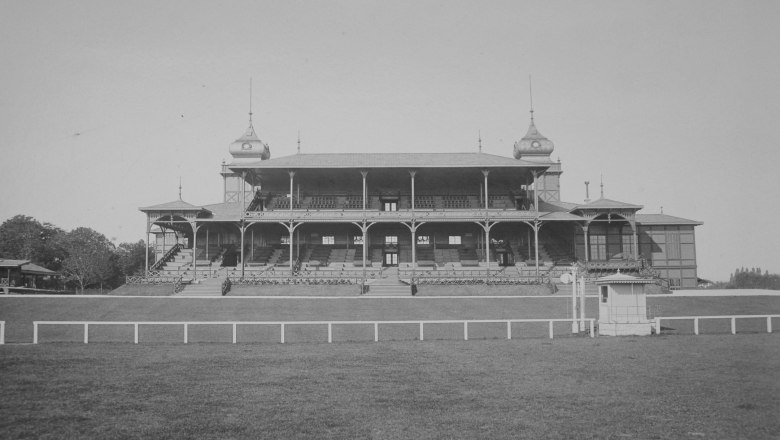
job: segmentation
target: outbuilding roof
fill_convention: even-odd
[[[618,271],[618,273],[611,275],[599,278],[596,280],[596,284],[600,285],[603,284],[647,284],[654,283],[656,280],[644,278],[640,278],[625,274],[623,274]]]
[[[696,226],[704,224],[698,221],[681,218],[664,214],[636,214],[636,222],[641,225],[689,225]]]
[[[32,263],[28,263],[21,266],[21,272],[25,274],[38,275],[44,275],[48,276],[59,275],[59,273],[37,265]]]
[[[0,268],[16,268],[21,266],[30,262],[30,260],[5,259],[0,259]]]
[[[200,211],[205,209],[202,207],[193,205],[180,199],[179,200],[151,206],[138,208],[143,211]]]
[[[575,206],[574,210],[581,209],[631,209],[638,210],[643,208],[643,206],[631,204],[627,203],[604,198],[599,199],[585,204]]]
[[[484,153],[319,153],[315,154],[299,154],[253,162],[233,162],[227,167],[241,169],[251,168],[262,169],[297,169],[314,168],[318,169],[329,168],[444,168],[448,167],[463,168],[494,168],[499,167],[546,168],[553,164],[537,163]]]

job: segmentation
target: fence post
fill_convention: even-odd
[[[661,333],[660,317],[655,317],[655,327],[656,335],[660,335]]]
[[[375,322],[374,325],[374,341],[377,342],[378,342],[378,322]]]
[[[589,320],[590,333],[590,337],[593,338],[595,337],[594,324],[594,320],[592,319]]]
[[[507,321],[507,339],[510,340],[511,340],[512,333],[511,330],[511,321]]]
[[[285,324],[283,323],[281,323],[281,341],[280,341],[283,345],[285,342]]]
[[[551,319],[549,322],[549,338],[552,339],[553,339],[553,322]]]
[[[772,325],[771,316],[768,316],[767,319],[767,333],[772,333]]]
[[[234,323],[232,325],[232,343],[235,344],[236,344],[237,340],[237,325],[238,324]]]
[[[464,341],[468,340],[468,321],[464,321],[464,326],[463,331],[464,329]]]
[[[139,340],[139,325],[138,323],[134,323],[134,343],[137,344],[138,344]]]
[[[698,318],[694,318],[694,334],[697,335],[699,334],[699,328],[698,324],[699,320]]]
[[[38,342],[38,322],[36,321],[33,322],[34,326],[33,343],[33,344],[37,344]]]
[[[5,323],[4,321],[0,321],[0,345],[3,345],[4,343]]]
[[[329,322],[327,325],[328,329],[328,343],[332,343],[332,323]]]
[[[424,335],[423,324],[422,320],[419,325],[419,340],[422,341],[424,340]]]
[[[184,323],[184,344],[187,344],[188,342],[188,324],[186,323]]]
[[[85,322],[84,325],[84,344],[88,344],[88,326],[89,324]]]
[[[731,317],[731,332],[732,334],[736,334],[736,327],[735,322],[736,318],[735,317]]]

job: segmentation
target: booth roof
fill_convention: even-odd
[[[4,259],[0,259],[0,268],[14,268],[22,266],[30,262],[30,260],[24,260]]]
[[[21,266],[21,272],[25,274],[40,275],[49,275],[47,276],[59,275],[59,273],[37,265],[32,263],[28,263]]]
[[[450,167],[459,168],[475,168],[484,167],[488,168],[503,167],[538,168],[547,168],[553,163],[537,163],[484,153],[320,153],[318,154],[299,154],[274,158],[268,160],[247,162],[237,161],[230,164],[228,168],[245,169],[249,168],[258,169],[276,169],[280,168],[289,169],[312,168],[320,169],[333,168],[445,168]]]
[[[656,281],[652,279],[640,278],[618,272],[618,273],[611,275],[599,278],[596,280],[596,284],[650,284]]]

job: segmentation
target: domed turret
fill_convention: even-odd
[[[532,118],[527,134],[519,141],[514,144],[514,157],[517,159],[539,162],[550,162],[550,156],[554,149],[554,144],[540,133],[535,126]]]
[[[230,144],[229,151],[234,159],[251,160],[266,160],[270,158],[270,150],[269,146],[258,138],[250,119],[250,124],[244,135],[232,143]]]

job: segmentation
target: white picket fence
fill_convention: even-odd
[[[719,316],[690,316],[656,317],[654,318],[655,322],[656,334],[660,334],[661,325],[661,321],[666,320],[693,320],[694,324],[694,334],[699,335],[699,321],[707,319],[730,319],[730,328],[732,334],[736,334],[736,319],[766,319],[766,327],[767,333],[772,333],[772,318],[780,318],[780,315],[721,315]]]
[[[327,325],[327,343],[333,343],[333,325],[373,325],[375,343],[379,341],[379,326],[387,324],[419,324],[419,340],[424,341],[424,324],[461,324],[463,328],[463,340],[469,340],[469,324],[480,323],[506,323],[506,339],[512,339],[512,323],[548,323],[548,331],[550,340],[554,337],[554,322],[572,322],[571,319],[501,319],[497,320],[436,320],[414,321],[196,321],[182,322],[160,321],[34,321],[33,343],[38,344],[39,325],[76,325],[83,326],[83,340],[86,345],[89,341],[89,327],[103,325],[132,325],[134,329],[134,343],[139,344],[139,326],[146,325],[166,325],[183,326],[183,341],[186,345],[189,339],[188,334],[189,326],[206,325],[232,325],[232,343],[237,343],[237,326],[256,326],[260,325],[273,326],[280,326],[280,342],[285,344],[285,327],[292,325]],[[594,338],[594,319],[589,319],[590,337]]]

